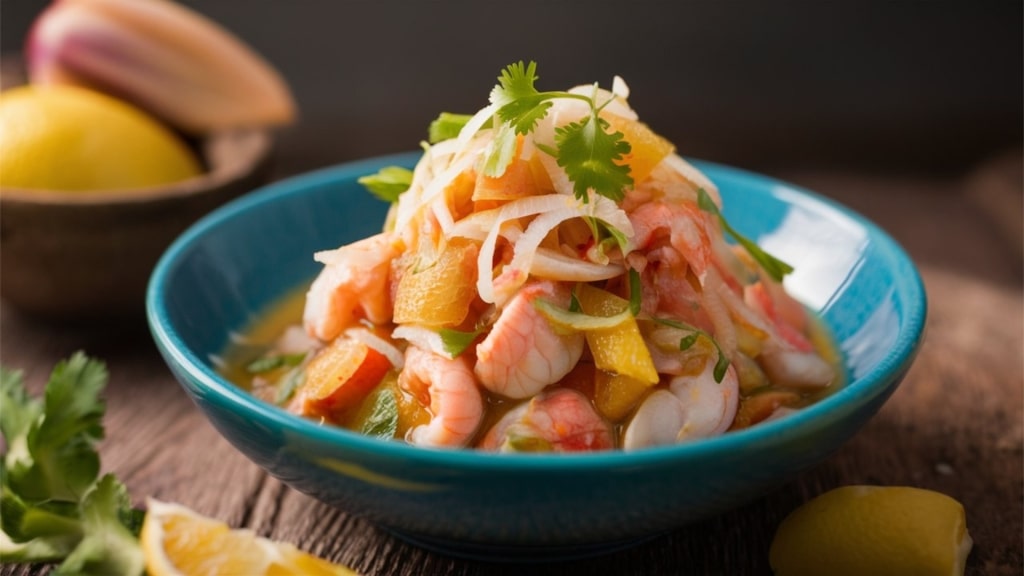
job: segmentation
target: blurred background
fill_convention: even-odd
[[[363,1],[244,2],[237,0],[192,0],[184,2],[235,32],[271,61],[290,82],[303,114],[300,122],[280,133],[278,168],[288,174],[351,159],[416,148],[438,111],[472,112],[482,107],[500,69],[515,60],[537,60],[540,89],[556,89],[597,81],[608,87],[614,74],[622,76],[632,89],[631,103],[647,123],[676,143],[683,154],[768,171],[812,167],[959,173],[997,152],[1019,146],[1022,138],[1022,3],[1018,1],[853,2],[655,1],[520,1],[502,4],[467,0],[437,2]],[[41,0],[3,0],[1,45],[5,54],[20,49],[33,18],[48,3]]]

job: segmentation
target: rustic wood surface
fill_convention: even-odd
[[[0,310],[0,359],[7,367],[23,369],[32,388],[39,389],[54,363],[79,348],[106,361],[111,374],[106,422],[108,436],[101,447],[104,468],[124,480],[140,506],[147,496],[179,502],[237,527],[249,527],[260,534],[293,543],[320,556],[349,565],[364,575],[609,574],[770,574],[767,551],[776,526],[795,506],[824,491],[846,484],[910,485],[941,491],[963,502],[974,545],[966,573],[974,575],[1022,574],[1024,534],[1022,500],[1022,403],[1022,348],[1021,171],[1019,150],[1006,161],[966,174],[946,176],[904,176],[819,172],[778,173],[781,177],[836,198],[877,221],[908,249],[922,270],[930,303],[924,346],[905,381],[877,416],[838,453],[777,491],[741,509],[679,530],[628,550],[589,560],[529,566],[508,566],[455,559],[413,547],[358,518],[316,502],[270,478],[222,439],[181,391],[159,357],[144,326],[75,328],[39,322],[4,305]],[[46,566],[3,566],[0,575],[46,574]]]

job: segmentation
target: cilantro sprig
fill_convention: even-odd
[[[581,120],[555,128],[554,146],[536,143],[538,148],[555,158],[573,184],[574,195],[584,203],[588,202],[591,192],[619,201],[623,199],[626,191],[633,183],[629,166],[623,161],[632,148],[621,132],[611,130],[610,124],[598,115],[611,101],[598,102],[596,83],[591,96],[563,91],[539,91],[535,86],[537,80],[536,63],[519,61],[503,69],[489,95],[489,100],[495,111],[491,120],[494,137],[483,164],[483,174],[492,177],[501,177],[512,161],[517,147],[517,137],[531,134],[543,118],[547,115],[556,99],[576,99],[589,105],[589,114]],[[468,115],[443,112],[429,126],[429,142],[434,143],[456,137],[472,117]],[[360,180],[362,184],[380,186],[372,179]]]
[[[496,160],[485,163],[490,176],[500,176],[511,161],[504,152],[510,146],[514,149],[516,135],[526,135],[532,132],[549,111],[555,99],[577,99],[589,104],[590,112],[584,119],[555,128],[555,147],[538,145],[539,149],[554,157],[573,183],[574,195],[583,202],[588,202],[590,191],[617,201],[624,199],[625,189],[633,184],[629,166],[623,160],[632,148],[620,131],[611,132],[609,122],[599,117],[599,112],[612,101],[597,102],[597,85],[592,97],[563,91],[540,92],[536,88],[536,63],[532,61],[527,65],[520,61],[506,67],[498,78],[499,84],[492,89],[489,102],[498,108],[495,114],[498,124],[491,154],[499,156]]]
[[[714,202],[703,188],[699,188],[697,192],[698,196],[698,207],[716,217],[723,229],[737,241],[747,252],[765,271],[775,282],[780,282],[786,274],[793,272],[794,268],[787,263],[773,256],[762,249],[754,242],[745,237],[734,229],[726,220]]]
[[[101,422],[106,406],[100,395],[107,382],[107,371],[103,364],[79,352],[54,367],[42,398],[29,396],[21,373],[0,369],[0,429],[8,449],[0,461],[0,562],[62,562],[54,574],[101,575],[113,574],[140,575],[144,569],[143,555],[137,539],[143,513],[131,507],[125,486],[110,474],[98,479],[99,461],[96,445],[105,435]]]

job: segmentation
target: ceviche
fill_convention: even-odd
[[[318,277],[278,313],[269,345],[227,367],[228,375],[259,396],[306,418],[427,447],[468,447],[497,452],[556,452],[643,448],[714,436],[781,416],[807,405],[839,385],[842,374],[834,347],[816,319],[781,284],[792,268],[734,230],[724,218],[717,186],[679,155],[672,144],[643,124],[628,103],[628,86],[617,76],[609,91],[592,84],[563,91],[538,91],[535,63],[518,62],[503,70],[485,108],[471,115],[443,113],[429,127],[429,140],[415,169],[388,167],[359,181],[391,205],[382,233],[313,256],[324,266]]]

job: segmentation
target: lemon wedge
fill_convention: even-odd
[[[973,542],[967,532],[964,507],[955,499],[935,491],[909,487],[847,486],[829,491],[800,506],[781,523],[771,546],[769,559],[776,576],[830,575],[921,576],[961,576]]]
[[[355,572],[343,566],[335,565],[305,553],[290,544],[272,541],[258,536],[250,530],[230,529],[226,524],[199,514],[183,506],[150,499],[141,534],[141,540],[147,572],[151,576],[215,576],[229,574],[243,574],[250,576],[356,576]]]

